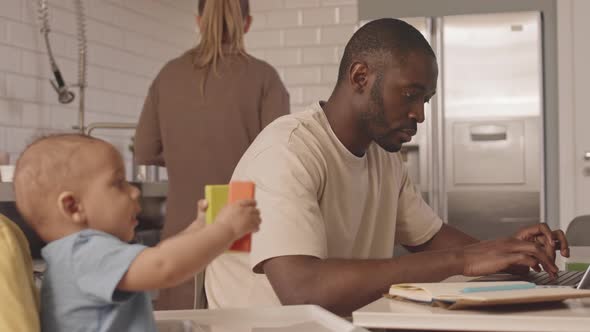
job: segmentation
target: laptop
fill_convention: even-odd
[[[523,276],[504,274],[495,274],[475,279],[471,281],[526,281],[534,283],[538,285],[547,286],[566,286],[578,289],[590,289],[590,264],[585,271],[559,271],[556,279],[551,279],[547,272],[537,272],[531,271],[527,276]]]
[[[568,286],[579,289],[590,289],[590,266],[584,271],[559,271],[556,279],[551,279],[548,273],[544,272],[532,272],[526,277],[528,278],[525,279],[538,285],[551,285]]]

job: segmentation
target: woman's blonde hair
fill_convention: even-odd
[[[201,39],[197,49],[197,55],[195,63],[197,67],[208,67],[212,65],[215,72],[218,60],[224,56],[222,45],[226,45],[228,53],[243,55],[247,55],[244,46],[244,24],[245,20],[249,15],[249,0],[199,0],[198,6],[199,14],[201,17]]]

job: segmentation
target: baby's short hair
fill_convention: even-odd
[[[36,231],[47,219],[52,204],[57,204],[57,198],[60,192],[71,189],[72,183],[77,183],[76,179],[85,175],[75,168],[75,162],[81,148],[90,144],[100,142],[107,143],[102,140],[81,134],[54,134],[39,138],[27,146],[17,161],[14,178],[14,187],[17,208],[24,219]]]

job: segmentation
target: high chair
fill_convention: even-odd
[[[28,242],[25,236],[18,226],[0,213],[0,331],[40,332],[40,322],[39,315],[40,303],[39,294],[34,282],[32,260]]]

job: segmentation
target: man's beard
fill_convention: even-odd
[[[370,101],[371,101],[368,112],[370,114],[367,118],[367,129],[370,134],[373,141],[377,143],[380,147],[389,152],[398,152],[401,148],[401,143],[392,142],[390,136],[395,134],[395,130],[390,129],[390,127],[385,115],[385,109],[382,91],[382,84],[383,78],[382,74],[377,74],[376,80],[372,87],[370,95],[371,96]]]

